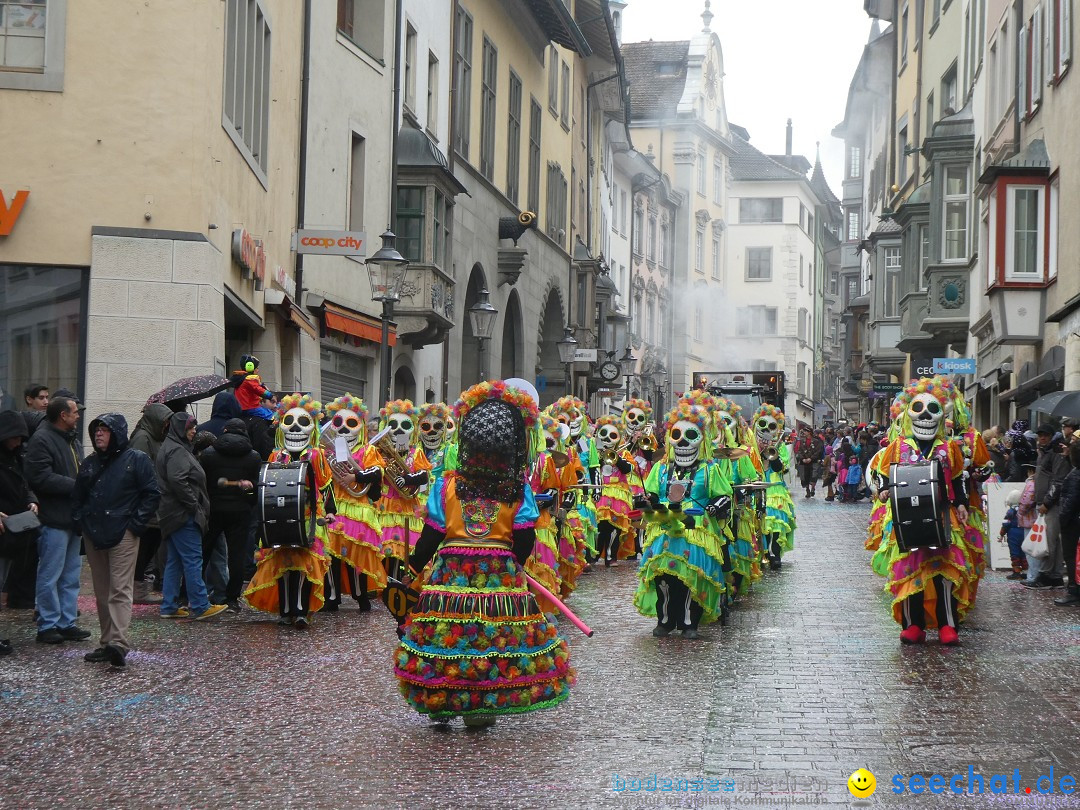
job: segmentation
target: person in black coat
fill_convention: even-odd
[[[1055,600],[1055,604],[1061,606],[1080,605],[1080,587],[1077,583],[1077,568],[1076,561],[1078,542],[1080,538],[1080,442],[1073,441],[1069,446],[1069,458],[1072,468],[1065,478],[1061,486],[1059,503],[1060,537],[1067,575],[1066,579],[1067,591],[1065,595]]]
[[[12,410],[0,412],[0,590],[4,584],[13,558],[25,557],[31,554],[36,545],[38,531],[36,529],[17,533],[5,530],[1,518],[29,511],[38,512],[37,500],[30,488],[23,471],[23,446],[28,434],[23,416]],[[3,638],[0,642],[0,656],[11,651],[10,641]]]
[[[95,452],[82,463],[75,484],[72,501],[72,517],[83,538],[86,555],[91,569],[101,634],[101,645],[83,658],[88,661],[123,667],[131,647],[128,637],[133,601],[134,577],[139,548],[139,539],[149,524],[157,508],[160,496],[153,463],[146,453],[130,447],[126,420],[120,413],[105,413],[90,422],[89,431]]]
[[[226,590],[226,604],[234,611],[238,611],[246,571],[252,560],[248,555],[248,532],[253,508],[255,504],[254,485],[258,478],[263,459],[253,448],[244,420],[238,418],[228,420],[221,435],[199,457],[206,475],[207,488],[210,499],[210,512],[207,529],[204,536],[204,549],[224,532],[228,549],[229,578]]]

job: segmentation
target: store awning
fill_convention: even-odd
[[[311,323],[299,307],[290,299],[286,298],[286,302],[281,305],[281,309],[285,311],[285,315],[292,324],[318,341],[319,333],[317,327]]]
[[[326,328],[334,331],[381,345],[381,323],[379,319],[339,306],[326,302],[323,306],[323,317]],[[388,345],[396,346],[396,329],[392,324],[389,330]]]
[[[1042,394],[1061,389],[1064,372],[1064,368],[1056,368],[1038,375],[1018,385],[1014,388],[1000,393],[998,399],[1003,402],[1017,401],[1018,406],[1022,407],[1038,398]]]

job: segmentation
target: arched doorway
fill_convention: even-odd
[[[542,406],[548,405],[567,392],[565,379],[566,369],[560,358],[558,343],[563,339],[565,319],[561,296],[557,288],[553,287],[549,290],[541,316],[536,373],[536,383]]]
[[[524,376],[524,365],[523,361],[524,347],[521,318],[521,311],[517,291],[512,291],[509,297],[504,322],[501,356],[501,379]]]
[[[468,310],[479,301],[479,292],[486,288],[486,279],[482,266],[478,263],[473,266],[467,287],[462,316],[461,375],[460,382],[463,391],[480,381],[481,369],[481,343],[473,333]]]
[[[395,399],[408,399],[416,403],[416,385],[415,378],[411,370],[406,366],[402,366],[395,372],[392,389]]]

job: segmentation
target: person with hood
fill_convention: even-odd
[[[41,531],[38,540],[38,560],[36,583],[36,604],[38,611],[38,643],[56,644],[88,638],[90,633],[75,626],[81,569],[80,540],[73,521],[71,498],[82,455],[75,433],[83,410],[77,400],[66,396],[56,396],[48,403],[45,420],[28,442],[24,463],[27,479],[39,501]]]
[[[25,420],[21,414],[11,410],[0,412],[0,590],[5,583],[12,558],[29,555],[37,540],[38,530],[34,529],[16,533],[5,528],[1,518],[29,511],[38,514],[37,500],[30,488],[23,470],[23,446],[28,436]],[[0,640],[0,656],[11,651],[10,640]]]
[[[237,418],[226,422],[223,433],[199,457],[206,475],[210,505],[208,525],[204,538],[204,549],[224,533],[228,550],[228,581],[225,591],[226,604],[233,612],[238,612],[245,572],[251,560],[247,556],[249,527],[254,504],[254,483],[258,478],[263,459],[253,448],[244,420]]]
[[[155,463],[155,467],[162,495],[157,514],[167,553],[160,615],[165,618],[182,618],[190,615],[197,620],[208,619],[226,609],[226,605],[210,605],[203,576],[202,536],[207,527],[210,505],[206,487],[206,476],[194,453],[192,444],[196,430],[196,419],[185,411],[170,416],[168,431]],[[181,577],[184,581],[191,611],[180,607],[178,603]]]
[[[101,633],[101,646],[84,656],[86,661],[124,667],[131,645],[128,636],[132,610],[135,568],[139,553],[140,537],[144,533],[158,506],[160,495],[152,461],[148,455],[130,445],[126,420],[120,413],[106,413],[91,421],[89,427],[94,453],[83,461],[75,482],[72,513],[75,524],[83,537],[87,559],[91,571]]]
[[[233,390],[229,389],[219,392],[215,397],[212,409],[211,418],[198,426],[198,431],[208,431],[216,437],[222,435],[226,423],[231,419],[242,418],[242,409]]]
[[[161,403],[151,403],[143,407],[143,414],[130,437],[129,446],[146,454],[152,463],[155,461],[165,436],[168,420],[173,413],[172,409]],[[135,571],[135,587],[134,600],[135,604],[160,604],[160,597],[152,594],[151,589],[145,578],[146,570],[154,558],[161,543],[161,534],[155,513],[141,536]]]

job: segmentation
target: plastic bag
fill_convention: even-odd
[[[1042,558],[1047,556],[1049,552],[1047,542],[1045,517],[1040,515],[1026,535],[1022,545],[1022,551],[1031,557]]]

